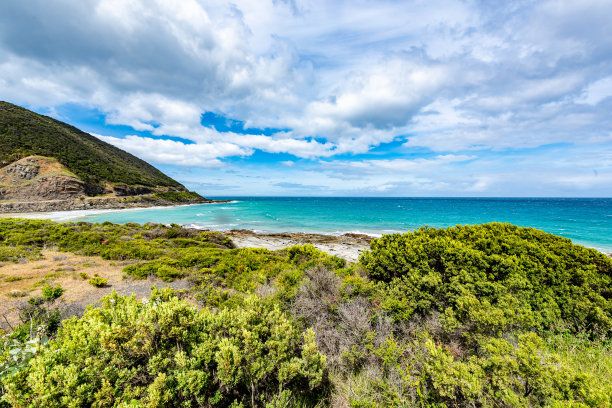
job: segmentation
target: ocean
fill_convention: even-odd
[[[58,221],[75,220],[94,222],[110,221],[117,223],[135,222],[139,223],[154,222],[167,224],[175,223],[191,227],[214,230],[249,229],[258,232],[304,232],[329,234],[362,233],[379,236],[385,233],[410,231],[423,226],[440,227],[491,222],[508,222],[521,226],[533,227],[568,238],[578,244],[594,248],[606,253],[612,253],[612,198],[368,198],[276,197],[213,197],[217,199],[230,199],[232,203],[207,204],[143,209],[83,211],[59,213],[52,213],[50,218]]]

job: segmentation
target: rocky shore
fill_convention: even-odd
[[[26,201],[8,201],[0,202],[0,214],[30,213],[64,211],[102,209],[116,209],[145,208],[157,206],[171,206],[185,204],[223,203],[229,201],[225,200],[198,199],[183,201],[178,201],[161,199],[152,195],[142,195],[138,196],[128,196],[118,197],[114,196],[98,197],[83,197],[71,199],[48,200]]]
[[[343,258],[350,262],[356,262],[363,251],[369,248],[369,244],[375,238],[370,236],[362,234],[345,234],[340,236],[319,234],[301,233],[278,233],[264,234],[256,233],[250,230],[231,230],[223,233],[232,239],[236,247],[247,247],[266,248],[272,250],[277,250],[296,245],[310,244],[318,249],[333,255]]]

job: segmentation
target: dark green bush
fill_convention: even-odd
[[[50,302],[51,302],[62,296],[64,292],[64,289],[59,285],[55,286],[45,285],[42,289],[42,297],[45,301]]]
[[[189,191],[168,191],[166,192],[159,192],[154,194],[154,198],[161,199],[174,202],[182,202],[187,201],[200,200],[204,198],[201,195],[195,192]]]
[[[567,326],[575,331],[584,330],[594,333],[612,334],[612,260],[595,250],[572,244],[570,240],[529,228],[522,228],[507,224],[494,223],[474,226],[461,226],[445,229],[422,228],[412,233],[387,235],[371,242],[371,250],[362,254],[361,261],[372,279],[380,282],[382,307],[401,319],[440,313],[447,330],[460,329],[482,334],[498,334],[505,330],[534,328],[551,329]]]

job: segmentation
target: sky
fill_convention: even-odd
[[[612,0],[532,1],[254,0],[2,0],[0,19],[0,98],[72,124],[145,160],[204,196],[488,196],[611,197],[612,189]]]

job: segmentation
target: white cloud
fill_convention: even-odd
[[[152,162],[196,166],[218,166],[225,157],[248,156],[258,150],[270,153],[288,153],[303,159],[327,158],[333,163],[326,166],[349,178],[348,168],[372,178],[363,187],[391,194],[405,188],[448,188],[459,183],[450,170],[454,163],[469,167],[487,152],[537,148],[560,143],[588,147],[592,152],[608,148],[612,131],[612,78],[612,26],[606,21],[612,13],[612,2],[604,0],[493,3],[444,0],[434,2],[393,0],[340,2],[333,1],[221,0],[151,0],[94,0],[87,2],[5,0],[0,15],[0,99],[47,110],[71,103],[103,111],[109,124],[125,125],[160,136],[175,136],[196,142],[192,144],[132,136],[106,139]],[[209,111],[245,122],[246,127],[286,129],[271,136],[221,132],[200,125],[201,113]],[[433,158],[365,160],[358,169],[346,156],[373,152],[371,148],[394,141],[404,142],[395,155],[424,148],[435,152]],[[461,187],[473,191],[493,191],[501,180],[513,172],[483,169],[463,176],[468,180]],[[385,172],[419,173],[410,180],[381,179]],[[449,170],[449,174],[421,173],[422,168]],[[297,171],[305,160],[282,168]],[[345,154],[342,166],[331,158]],[[449,157],[470,159],[444,162]]]
[[[182,166],[215,167],[222,165],[221,161],[216,158],[221,157],[252,154],[251,152],[240,147],[234,144],[221,142],[202,144],[185,144],[181,142],[169,140],[154,139],[132,135],[121,138],[107,136],[95,135],[105,142],[112,144],[137,156],[145,160],[156,163],[177,165]]]
[[[612,76],[608,76],[592,83],[587,86],[581,96],[577,100],[578,103],[583,103],[591,105],[597,105],[603,100],[607,98],[612,96]]]

